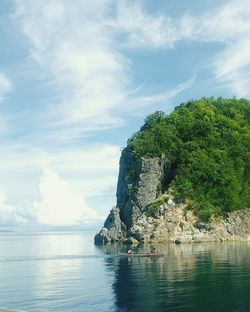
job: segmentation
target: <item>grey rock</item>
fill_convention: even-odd
[[[172,174],[170,168],[170,163],[166,157],[143,157],[137,160],[132,151],[127,147],[122,152],[120,160],[120,167],[117,188],[117,201],[116,206],[110,212],[101,230],[95,237],[95,243],[105,243],[109,242],[120,241],[131,244],[141,242],[197,242],[212,241],[235,240],[250,240],[250,209],[235,211],[227,214],[224,219],[215,221],[210,224],[199,222],[192,211],[188,210],[185,204],[176,203],[171,196],[166,190],[162,189],[162,184],[166,184]],[[159,206],[151,216],[148,212],[148,207],[159,200]]]
[[[142,214],[145,207],[156,200],[161,193],[161,183],[169,167],[169,161],[164,157],[145,157],[138,159],[136,159],[131,149],[127,147],[122,152],[120,160],[119,176],[117,186],[117,202],[116,207],[110,213],[104,224],[104,226],[101,230],[95,237],[95,243],[102,243],[123,240],[130,238],[129,234],[127,230],[136,225],[138,220]],[[136,240],[137,238],[138,234],[130,237]],[[140,240],[142,238],[140,233]]]
[[[170,165],[169,161],[164,157],[143,157],[137,160],[130,149],[128,147],[123,150],[120,160],[120,167],[117,188],[117,207],[119,207],[121,211],[121,219],[127,227],[131,227],[137,220],[145,206],[155,201],[161,191],[161,183]]]
[[[104,226],[98,234],[96,234],[95,239],[95,243],[104,243],[117,241],[121,240],[125,238],[124,234],[126,231],[126,227],[123,223],[120,218],[120,212],[119,208],[115,207],[113,207],[104,224]]]

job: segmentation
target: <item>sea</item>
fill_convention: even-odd
[[[120,244],[95,246],[93,240],[95,231],[89,230],[55,229],[29,230],[24,228],[20,230],[8,228],[0,228],[0,311],[14,310],[32,312],[66,311],[106,312],[159,312],[174,311],[197,312],[243,312],[250,311],[250,242],[227,242],[183,244],[176,245],[172,243],[152,245],[163,255],[159,257],[129,257],[121,256],[119,252],[125,252],[131,247]],[[134,247],[134,251],[149,251],[152,246],[146,244]]]

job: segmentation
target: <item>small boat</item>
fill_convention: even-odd
[[[132,253],[134,252],[130,253],[119,253],[119,256],[126,257],[158,257],[163,256],[163,254],[158,252],[151,253],[145,252]]]

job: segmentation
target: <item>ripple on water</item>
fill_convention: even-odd
[[[154,246],[165,256],[157,258],[135,258],[119,257],[119,252],[126,251],[129,246],[119,245],[110,245],[98,247],[93,246],[93,236],[86,236],[84,232],[77,235],[56,235],[58,234],[20,236],[16,240],[15,235],[11,234],[11,240],[6,233],[0,240],[0,301],[2,306],[28,311],[50,312],[48,311],[73,312],[85,311],[90,312],[115,312],[122,311],[163,312],[167,311],[204,312],[217,311],[224,312],[247,311],[250,300],[250,243],[246,242],[187,244],[176,245],[172,244],[162,244]],[[151,246],[145,245],[141,248],[147,251]]]

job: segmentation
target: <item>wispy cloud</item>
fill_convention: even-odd
[[[186,81],[177,85],[176,87],[171,90],[161,93],[142,96],[135,96],[131,98],[127,106],[126,107],[127,110],[132,110],[136,107],[137,109],[145,107],[149,107],[154,105],[165,104],[166,109],[169,101],[175,97],[180,93],[194,85],[195,79],[195,75],[192,76],[194,77],[192,77]],[[169,107],[169,112],[171,109],[171,107]]]
[[[176,92],[176,89],[162,92],[158,95],[145,95],[144,90],[137,94],[138,86],[133,84],[133,65],[128,57],[122,50],[118,36],[126,33],[127,38],[123,40],[126,46],[131,44],[131,48],[137,41],[137,46],[146,45],[155,48],[163,47],[167,48],[172,47],[176,39],[176,30],[172,25],[171,19],[163,16],[152,16],[143,11],[138,5],[129,6],[127,1],[94,1],[89,3],[78,0],[73,2],[49,0],[41,1],[17,0],[17,7],[15,18],[21,26],[22,31],[28,40],[32,57],[49,74],[55,85],[60,98],[55,104],[55,101],[43,115],[48,130],[47,137],[73,141],[87,133],[123,125],[122,112],[128,107],[135,109],[145,104],[156,103],[157,99],[162,100],[163,94]],[[137,101],[133,98],[140,98],[142,102]]]
[[[113,26],[116,30],[118,35],[124,32],[125,40],[121,45],[136,49],[174,49],[179,42],[188,42],[219,43],[221,46],[216,55],[211,56],[206,62],[210,67],[219,83],[227,85],[236,96],[250,96],[250,92],[248,86],[250,79],[249,67],[250,61],[250,41],[249,37],[250,25],[250,3],[246,0],[235,1],[223,2],[220,5],[210,8],[209,12],[203,12],[192,14],[191,11],[174,19],[165,12],[160,13],[153,15],[146,12],[142,7],[141,2],[119,1],[116,19],[113,20]]]
[[[51,77],[55,82],[62,99],[48,112],[55,125],[64,125],[81,124],[81,129],[88,131],[92,129],[119,126],[122,120],[111,114],[112,109],[119,106],[124,99],[130,84],[129,74],[130,70],[130,61],[116,49],[114,39],[105,26],[110,1],[95,1],[91,3],[79,1],[70,2],[66,1],[26,1],[20,0],[18,2],[16,17],[19,21],[23,32],[31,44],[31,54],[36,61],[51,74]],[[48,113],[45,118],[48,119]]]
[[[222,43],[224,46],[218,54],[213,58],[212,63],[213,69],[218,82],[227,84],[235,96],[250,96],[249,84],[250,80],[250,74],[249,70],[250,60],[250,40],[249,36],[250,26],[250,3],[246,0],[239,0],[237,1],[231,1],[216,9],[212,13],[201,16],[195,24],[199,31],[197,37],[203,40],[218,42]]]
[[[0,72],[0,102],[4,99],[6,95],[11,89],[11,82],[10,80],[4,73]]]
[[[2,72],[0,72],[0,105],[5,99],[6,101],[7,94],[11,91],[12,87],[12,84],[10,79]],[[5,133],[9,130],[8,120],[7,116],[1,113],[0,118],[0,135],[4,134]]]
[[[172,48],[177,40],[177,36],[179,36],[179,32],[177,32],[176,26],[172,19],[162,14],[155,16],[146,12],[141,5],[143,2],[119,1],[118,0],[117,5],[116,17],[110,25],[111,25],[116,29],[118,34],[123,33],[125,36],[125,44],[130,47],[151,49],[154,48]]]
[[[248,34],[250,27],[250,6],[247,0],[224,2],[217,6],[210,8],[209,12],[202,12],[194,14],[190,11],[178,17],[174,18],[164,12],[154,14],[147,12],[143,6],[143,1],[134,2],[123,0],[116,2],[112,0],[104,1],[98,0],[88,3],[77,0],[73,2],[49,0],[41,1],[17,0],[17,11],[15,16],[21,26],[23,32],[30,44],[31,55],[38,64],[51,75],[51,79],[55,82],[61,97],[45,114],[46,123],[51,126],[51,136],[56,136],[56,129],[65,130],[68,134],[68,140],[74,140],[86,133],[90,132],[124,125],[120,114],[116,112],[119,107],[122,112],[125,106],[136,109],[140,107],[168,97],[163,94],[175,93],[178,86],[174,89],[161,92],[157,95],[147,94],[144,89],[140,94],[136,94],[137,86],[133,86],[133,65],[130,60],[123,52],[123,48],[144,49],[175,49],[177,42],[212,42],[221,44],[221,48],[206,63],[219,83],[226,85],[238,95],[250,95],[247,86],[250,77],[247,68],[250,62],[250,47]],[[142,99],[141,104],[136,98]]]
[[[47,187],[52,180],[61,187],[67,189],[68,197],[77,202],[76,207],[88,207],[84,201],[91,197],[102,195],[115,188],[117,176],[119,150],[118,146],[79,143],[79,138],[85,138],[91,133],[124,125],[123,113],[130,114],[138,109],[144,111],[151,107],[155,107],[171,100],[185,90],[194,86],[197,81],[196,76],[175,86],[171,89],[164,90],[164,82],[159,92],[149,92],[143,87],[139,87],[143,82],[134,81],[132,55],[134,51],[141,53],[146,50],[157,50],[178,49],[184,42],[209,44],[219,43],[210,58],[203,59],[206,70],[213,74],[217,84],[228,87],[233,94],[240,96],[250,96],[249,88],[250,46],[249,34],[250,26],[250,5],[248,0],[224,1],[207,11],[193,14],[191,10],[187,13],[174,18],[166,12],[152,13],[147,11],[143,1],[131,1],[97,0],[90,2],[78,0],[71,1],[63,0],[16,0],[16,12],[13,18],[18,24],[22,33],[26,38],[31,57],[29,63],[36,64],[42,74],[46,73],[46,82],[52,89],[53,97],[46,98],[47,104],[42,107],[33,106],[29,112],[33,123],[19,141],[2,148],[0,168],[2,177],[0,188],[9,196],[14,187],[16,203],[21,198],[30,198],[31,194],[35,194],[36,208],[41,212],[40,219],[47,219],[41,211],[48,215],[47,207],[52,208],[53,201]],[[0,100],[11,90],[11,82],[4,74],[0,72]],[[18,214],[25,219],[34,218],[31,207],[26,212],[17,207]],[[6,129],[5,120],[0,121],[0,131]],[[49,168],[53,171],[45,171],[39,183],[42,168]],[[74,194],[82,194],[77,200]],[[42,196],[42,200],[37,200],[38,196]]]

